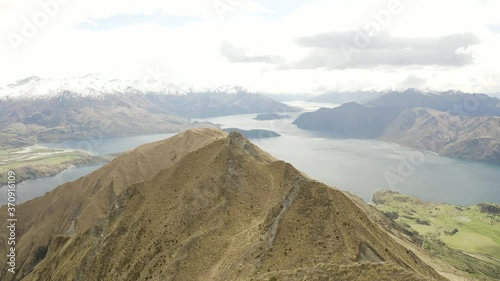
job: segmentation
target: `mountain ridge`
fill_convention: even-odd
[[[428,108],[417,107],[413,108],[384,107],[378,106],[370,107],[354,103],[348,103],[332,109],[323,108],[316,111],[300,115],[293,123],[302,129],[327,131],[333,133],[336,137],[374,138],[396,143],[405,146],[434,152],[446,156],[469,160],[500,164],[500,116],[463,116]]]
[[[455,90],[451,90],[443,92],[421,91],[414,89],[408,89],[402,92],[390,92],[366,103],[367,106],[378,107],[376,106],[395,107],[405,109],[421,107],[447,112],[453,115],[466,116],[500,116],[500,99],[483,94],[475,93],[470,94]]]
[[[221,87],[204,91],[173,92],[160,86],[150,89],[140,90],[134,86],[114,87],[123,81],[105,80],[98,83],[91,76],[82,80],[57,82],[55,86],[50,83],[43,84],[40,78],[34,77],[15,83],[10,91],[5,89],[0,90],[0,113],[0,146],[16,146],[31,145],[38,142],[59,142],[65,140],[79,140],[98,139],[106,137],[180,132],[188,126],[191,118],[201,118],[240,114],[299,111],[297,108],[291,107],[267,97],[253,93],[236,86]],[[73,81],[77,86],[66,87],[65,85]]]
[[[118,95],[125,92],[137,94],[143,94],[154,93],[168,95],[186,95],[192,93],[199,93],[203,92],[210,93],[230,94],[243,93],[250,93],[250,91],[242,87],[234,85],[222,85],[218,87],[206,88],[188,88],[168,82],[163,79],[154,79],[154,77],[147,77],[143,80],[109,79],[97,74],[87,74],[87,75],[71,77],[62,79],[44,79],[38,76],[32,76],[24,78],[0,87],[0,99],[45,99],[57,97],[69,93],[74,96],[84,98],[98,98],[108,95]]]
[[[463,159],[474,160],[500,164],[500,117],[494,116],[483,116],[475,117],[451,115],[451,114],[435,110],[424,108],[415,108],[403,111],[403,113],[387,127],[381,139],[391,141],[403,145],[431,151],[444,155]]]
[[[192,129],[169,139],[148,144],[139,147],[114,159],[102,168],[73,182],[66,183],[48,193],[43,197],[39,197],[22,204],[17,213],[19,229],[25,229],[17,235],[20,240],[17,247],[19,256],[32,257],[36,250],[41,247],[46,247],[50,240],[57,235],[79,233],[86,230],[94,219],[103,217],[107,212],[111,201],[127,186],[150,177],[162,169],[170,166],[188,152],[199,148],[212,140],[226,136],[225,132],[213,129]],[[18,269],[21,274],[28,272],[32,266],[31,260],[19,261]],[[41,210],[35,215],[30,215],[28,210]],[[0,213],[0,217],[5,219],[6,211]],[[0,246],[4,246],[5,241],[1,238]],[[1,256],[0,260],[3,264],[5,257]],[[0,210],[5,210],[5,205]]]
[[[361,209],[342,192],[310,179],[287,163],[277,160],[251,143],[237,132],[226,135],[220,131],[202,129],[197,132],[184,133],[174,139],[182,144],[188,136],[202,147],[177,156],[170,166],[166,165],[155,175],[127,186],[120,192],[113,192],[100,219],[88,219],[85,227],[72,233],[53,235],[46,255],[33,269],[25,268],[23,280],[202,280],[268,280],[272,277],[287,280],[318,279],[326,275],[353,280],[367,280],[376,277],[380,280],[446,280],[403,246],[399,244],[367,217]],[[79,189],[77,184],[71,183],[50,192],[55,195],[63,190]],[[107,167],[128,167],[120,162],[126,155],[109,163]],[[90,179],[99,180],[96,175],[106,170],[106,166],[96,174],[79,179],[80,183]],[[37,231],[29,240],[36,241]],[[144,149],[139,147],[130,157]],[[216,135],[206,139],[203,134]],[[174,141],[166,140],[170,148]],[[116,187],[112,186],[105,189],[111,191]],[[106,194],[105,190],[94,193]]]

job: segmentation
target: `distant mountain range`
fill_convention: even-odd
[[[405,235],[402,229],[381,213],[354,196],[310,179],[292,166],[271,156],[254,145],[237,132],[228,133],[213,129],[197,129],[182,133],[169,139],[142,146],[115,159],[100,169],[71,183],[67,183],[40,197],[17,206],[17,235],[16,276],[4,270],[0,272],[0,280],[111,280],[261,280],[355,280],[403,281],[446,280],[418,254],[406,247],[412,242],[401,238]],[[5,206],[0,209],[0,220],[7,221],[7,211]],[[0,264],[7,264],[7,255],[0,255]],[[0,239],[0,247],[7,248],[7,239]]]
[[[482,161],[493,163],[500,164],[500,116],[481,116],[477,117],[463,116],[457,116],[444,112],[426,108],[415,108],[405,110],[385,129],[384,134],[379,138],[403,145],[436,152],[442,155],[464,159]]]
[[[466,94],[459,92],[449,92],[434,94],[426,93],[413,90],[409,90],[401,93],[391,93],[380,97],[365,105],[353,103],[348,103],[333,109],[321,109],[315,112],[305,113],[298,117],[294,122],[298,127],[303,129],[328,131],[340,137],[369,138],[377,138],[416,148],[432,151],[447,156],[459,158],[500,164],[500,123],[499,100],[485,95],[473,94]],[[456,109],[453,113],[437,110],[460,108],[461,105],[462,111]],[[472,100],[475,104],[472,111]]]
[[[168,95],[186,95],[192,93],[211,93],[234,94],[241,92],[248,92],[243,88],[238,86],[226,85],[215,88],[206,88],[198,89],[188,88],[172,84],[160,79],[129,80],[115,79],[108,79],[102,76],[93,74],[88,74],[83,76],[79,76],[60,79],[44,79],[37,76],[33,76],[22,79],[4,86],[0,86],[0,99],[27,99],[48,98],[57,97],[65,92],[70,92],[74,96],[95,98],[112,95],[119,95],[124,93],[143,94],[154,93]]]
[[[307,101],[316,102],[327,103],[340,104],[347,103],[351,102],[364,103],[368,102],[385,94],[387,92],[371,91],[355,91],[351,92],[331,92],[312,97]]]
[[[226,86],[213,89],[183,91],[161,82],[149,83],[138,81],[106,80],[98,76],[88,75],[82,77],[58,80],[42,79],[38,77],[30,77],[0,88],[0,146],[4,145],[16,146],[30,144],[40,141],[45,142],[60,141],[66,139],[83,139],[93,137],[120,136],[156,133],[176,132],[185,128],[190,122],[190,118],[207,117],[250,113],[291,112],[299,110],[266,97],[249,92],[240,87]]]
[[[420,91],[415,89],[409,89],[403,92],[389,92],[365,104],[372,107],[381,106],[387,107],[408,108],[422,107],[447,112],[453,115],[470,116],[500,116],[500,99],[483,94],[470,94],[459,91],[433,92]]]
[[[427,90],[408,89],[404,91],[364,91],[342,92],[334,92],[322,94],[308,99],[308,101],[338,104],[353,102],[367,105],[371,107],[378,106],[405,108],[424,107],[438,110],[448,112],[454,115],[473,116],[479,116],[483,115],[494,116],[500,116],[500,99],[484,94],[469,94],[459,91],[453,90],[440,92]]]

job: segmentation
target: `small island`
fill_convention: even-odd
[[[261,121],[270,120],[277,120],[291,118],[291,116],[287,115],[278,114],[274,113],[262,113],[264,114],[259,114],[254,118],[252,119]]]
[[[280,137],[281,135],[273,131],[269,130],[260,129],[244,130],[236,128],[228,128],[223,130],[229,133],[233,131],[239,132],[241,134],[245,137],[251,139],[263,138],[267,138]]]

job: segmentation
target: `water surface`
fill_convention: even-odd
[[[290,163],[313,178],[327,184],[350,192],[369,202],[373,193],[378,190],[388,188],[428,201],[449,203],[461,205],[473,205],[482,202],[493,202],[500,203],[500,166],[460,160],[437,155],[431,152],[425,152],[378,140],[342,139],[335,138],[326,133],[302,130],[290,123],[301,113],[287,113],[293,117],[288,119],[259,121],[253,119],[257,114],[251,114],[199,119],[193,121],[208,121],[219,124],[225,128],[234,127],[244,129],[268,129],[279,133],[283,137],[251,140],[257,145],[274,156]],[[139,145],[167,138],[174,134],[108,138],[86,142],[78,141],[70,141],[54,144],[42,144],[48,147],[81,149],[97,155],[127,151]],[[91,172],[101,166],[70,168],[58,176],[26,181],[18,185],[18,203],[42,195],[64,182],[74,180]],[[0,193],[0,204],[5,203],[6,188],[1,188]]]
[[[259,139],[251,140],[257,145],[274,156],[290,163],[313,178],[329,185],[351,192],[369,202],[375,191],[388,188],[403,193],[416,196],[424,201],[441,202],[462,205],[473,205],[482,202],[491,202],[500,203],[500,166],[445,157],[433,153],[400,146],[396,144],[378,140],[346,139],[333,138],[329,133],[310,131],[299,129],[291,123],[294,119],[288,119],[265,121],[253,120],[254,115],[244,115],[199,119],[199,121],[208,121],[221,124],[223,128],[234,127],[245,129],[269,129],[283,135],[279,138]],[[292,113],[294,117],[300,114]]]
[[[143,144],[165,139],[175,134],[155,134],[153,135],[146,135],[126,137],[98,138],[83,140],[71,140],[58,143],[44,143],[38,144],[42,146],[56,149],[60,148],[65,149],[78,149],[96,155],[103,155],[111,153],[121,153],[133,149],[138,146]],[[16,193],[16,203],[19,204],[42,195],[60,185],[66,182],[73,181],[92,172],[104,165],[90,165],[92,166],[71,167],[55,176],[39,178],[31,180],[27,180],[17,184]],[[7,188],[4,186],[0,188],[0,206],[7,202]]]

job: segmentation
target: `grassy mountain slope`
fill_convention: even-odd
[[[40,250],[46,249],[51,241],[58,235],[79,233],[89,229],[98,218],[105,217],[113,201],[127,186],[144,180],[153,176],[161,170],[169,167],[188,153],[195,150],[216,139],[226,136],[225,132],[213,129],[197,129],[188,131],[166,140],[147,144],[116,158],[102,168],[73,182],[66,183],[45,195],[22,204],[17,210],[18,223],[17,244],[18,257],[17,266],[20,277],[31,271],[36,262],[35,253]],[[6,205],[0,209],[0,219],[6,221]],[[0,238],[0,247],[6,247],[6,240]],[[6,272],[2,271],[0,275],[1,280],[7,277]],[[5,264],[6,256],[0,256],[0,263]]]
[[[484,203],[474,206],[459,206],[424,202],[414,197],[387,190],[375,192],[373,200],[377,208],[393,219],[401,226],[418,239],[418,244],[428,252],[435,259],[448,264],[463,272],[460,275],[480,280],[495,280],[495,276],[500,276],[500,205],[491,203]]]
[[[214,130],[199,130],[185,133],[165,141],[144,146],[116,159],[101,169],[75,182],[61,186],[48,195],[19,206],[27,220],[29,213],[37,209],[27,204],[34,201],[54,207],[37,220],[44,221],[45,228],[35,224],[23,228],[33,230],[29,236],[21,235],[26,248],[34,248],[27,242],[35,243],[43,238],[49,238],[48,251],[32,271],[26,267],[24,280],[274,280],[324,280],[327,276],[341,280],[446,280],[369,218],[358,203],[342,192],[310,179],[287,163],[275,159],[252,144],[238,133],[234,132],[227,137],[221,137],[224,133]],[[80,200],[82,191],[89,188],[95,190],[87,205],[70,220],[61,220],[57,211],[62,207],[65,213],[72,209],[63,202]],[[53,231],[42,236],[44,229],[52,227],[55,217],[73,231]],[[157,174],[149,178],[151,168]],[[70,198],[61,195],[64,193],[73,194]],[[11,276],[3,275],[2,279],[10,280]]]

